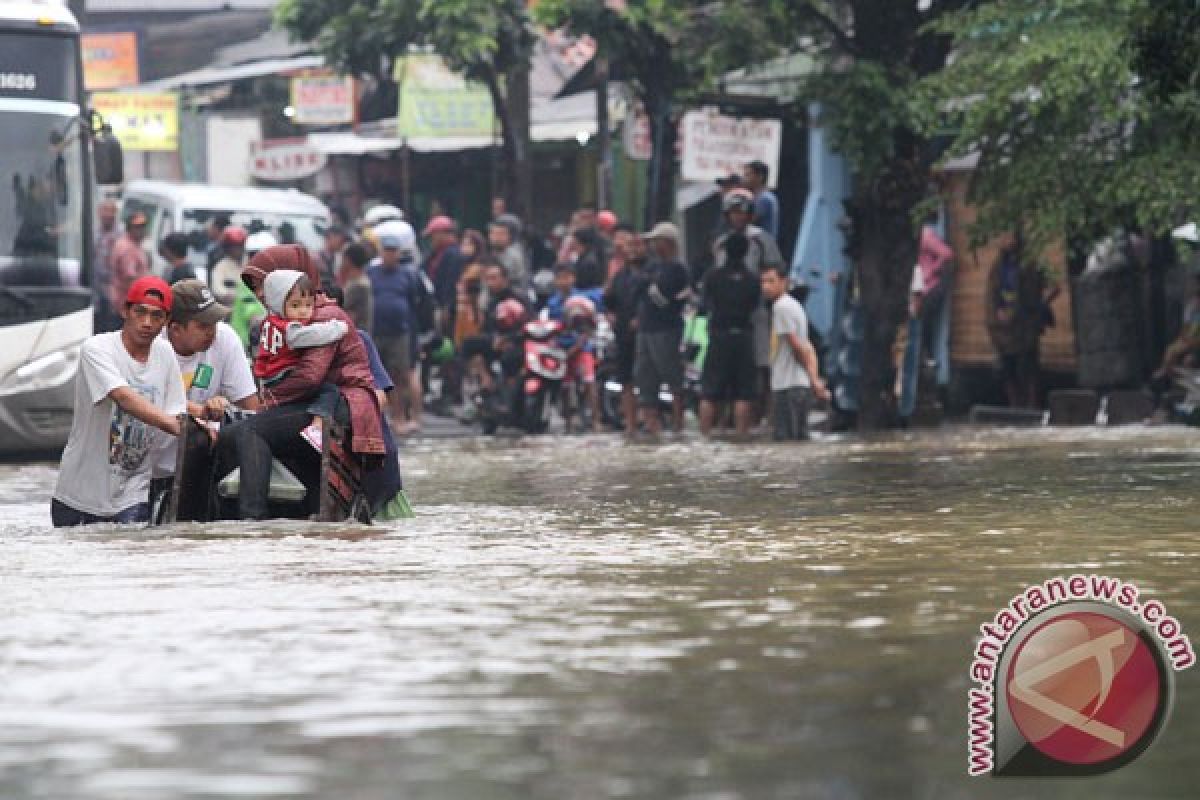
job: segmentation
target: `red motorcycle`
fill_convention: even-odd
[[[522,426],[527,433],[543,433],[548,429],[551,410],[560,393],[567,370],[567,352],[557,343],[564,329],[560,321],[545,319],[536,319],[524,325],[524,366],[522,378]]]

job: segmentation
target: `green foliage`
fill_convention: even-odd
[[[293,39],[312,42],[330,63],[347,72],[372,74],[389,79],[392,60],[405,54],[412,47],[428,47],[443,57],[452,68],[465,72],[471,78],[495,84],[495,77],[528,62],[534,39],[525,5],[518,0],[353,0],[282,0],[275,10],[275,23],[289,32]]]
[[[811,96],[818,97],[830,113],[833,136],[839,150],[851,163],[860,177],[869,181],[880,175],[897,155],[896,130],[914,130],[917,122],[910,99],[913,75],[906,68],[889,69],[879,63],[860,59],[841,72],[820,74],[813,77],[809,85]]]
[[[1189,113],[1195,113],[1197,96],[1200,91],[1200,3],[1195,0],[1156,0],[1140,17],[1133,33],[1133,53],[1135,69],[1155,98],[1166,105],[1180,104],[1190,106]]]
[[[1199,175],[1192,136],[1180,109],[1161,102],[1134,71],[1131,42],[1158,0],[1059,0],[1051,6],[1037,0],[997,0],[942,19],[935,29],[954,37],[955,56],[945,69],[922,83],[929,133],[951,131],[950,157],[977,155],[980,160],[972,176],[970,198],[982,211],[975,234],[980,238],[1002,230],[1023,229],[1033,245],[1044,245],[1067,237],[1077,259],[1091,242],[1117,227],[1139,226],[1152,233],[1161,233],[1195,210]]]

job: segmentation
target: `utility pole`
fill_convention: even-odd
[[[612,206],[612,162],[608,99],[609,61],[598,52],[593,61],[596,77],[596,109],[597,131],[596,135],[598,148],[597,163],[597,192],[596,203],[598,209],[606,209]]]

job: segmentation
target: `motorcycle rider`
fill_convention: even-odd
[[[239,226],[229,224],[222,233],[220,241],[223,256],[214,266],[209,275],[210,288],[217,302],[223,306],[230,307],[234,304],[241,281],[241,272],[245,258],[245,247],[248,236],[247,230]]]
[[[487,395],[495,390],[490,366],[498,360],[506,380],[514,379],[519,373],[522,362],[519,333],[521,323],[528,318],[530,310],[528,301],[511,286],[505,266],[493,262],[484,270],[484,283],[490,295],[480,334],[464,339],[462,351],[468,371],[476,378],[482,391]],[[510,301],[514,301],[521,307],[520,320],[514,320],[516,307]]]
[[[565,330],[558,342],[568,353],[568,384],[578,380],[583,387],[590,411],[593,431],[599,433],[603,430],[598,389],[596,383],[596,353],[589,335],[594,332],[596,311],[601,308],[603,292],[601,288],[585,289],[576,288],[577,275],[574,264],[559,263],[554,270],[556,293],[550,297],[546,307],[546,312],[550,318],[564,323]]]

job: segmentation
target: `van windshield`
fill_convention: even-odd
[[[207,242],[205,229],[209,220],[220,215],[228,216],[232,224],[242,227],[250,234],[266,231],[270,232],[280,244],[300,244],[313,251],[319,250],[323,244],[323,233],[329,223],[321,216],[289,213],[285,214],[247,211],[228,211],[217,209],[192,209],[184,212],[182,232],[189,236],[189,260],[197,267],[204,267]]]

